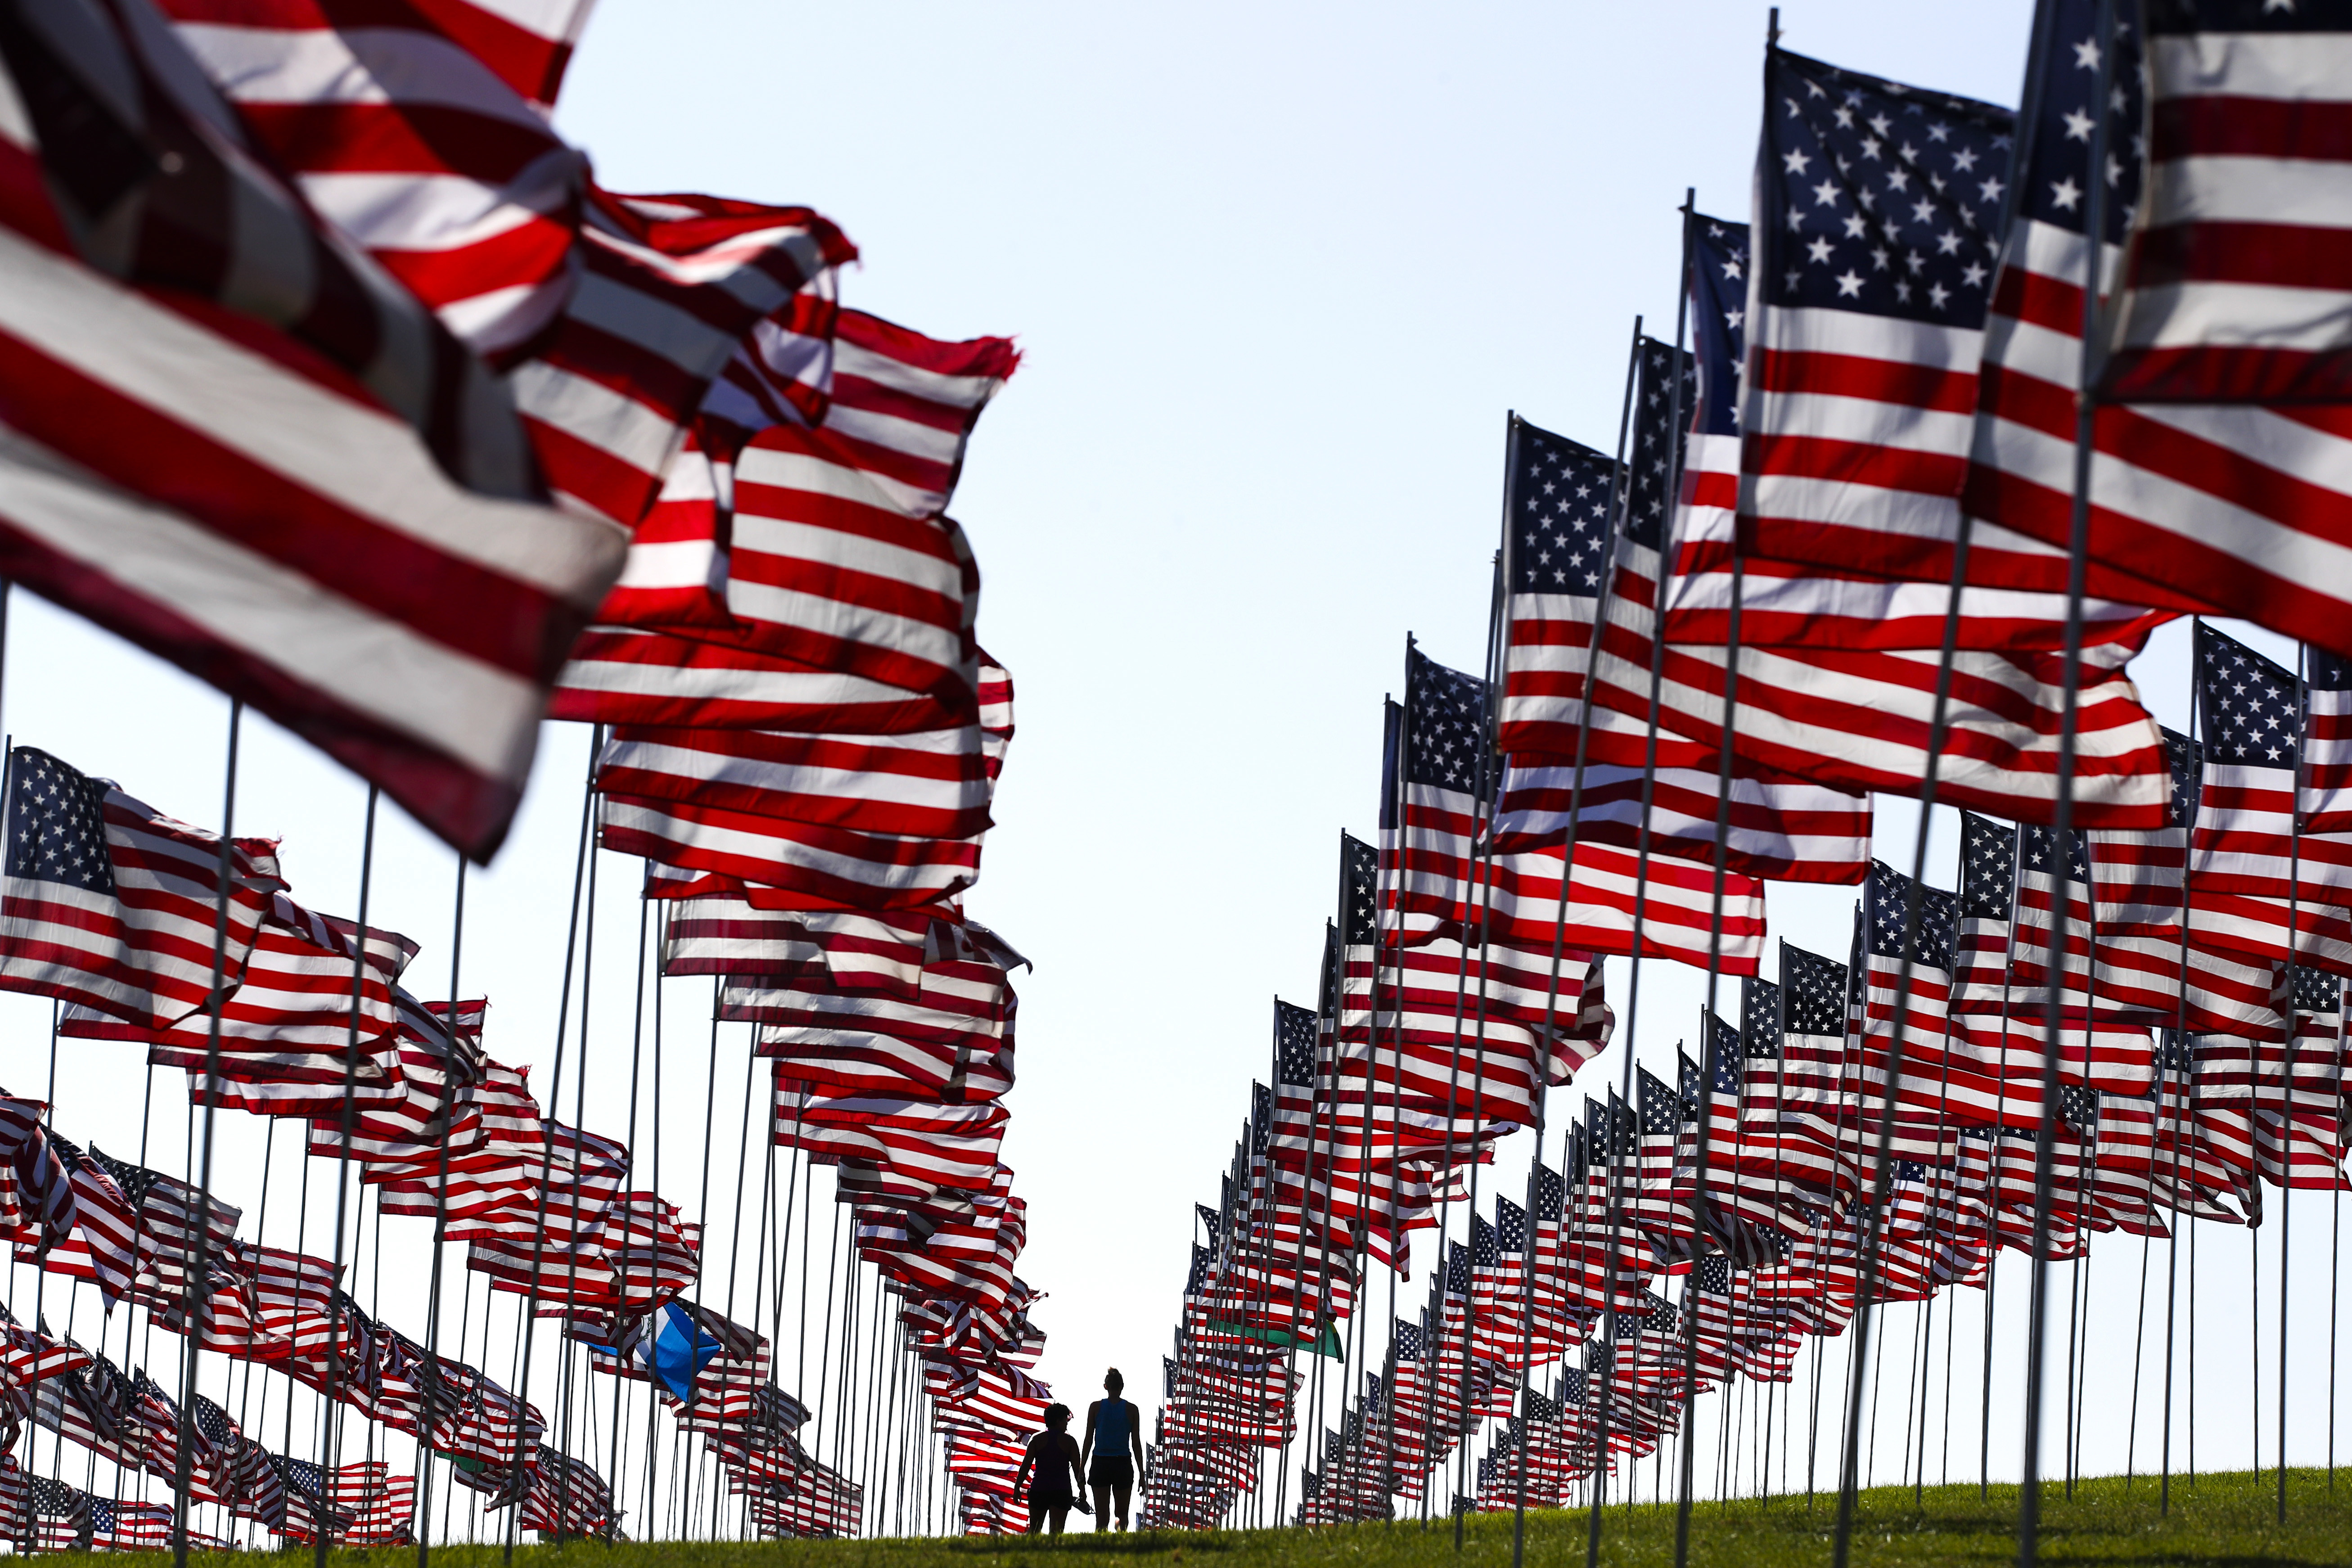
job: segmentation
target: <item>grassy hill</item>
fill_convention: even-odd
[[[756,1544],[682,1542],[521,1548],[516,1561],[551,1568],[554,1559],[637,1568],[1023,1568],[1042,1557],[1076,1559],[1101,1568],[1508,1568],[1513,1520],[1505,1514],[1471,1517],[1459,1559],[1444,1520],[1300,1531],[1097,1536],[1090,1528],[1054,1540],[909,1540]],[[2288,1524],[2274,1523],[2275,1473],[2205,1475],[2189,1484],[2176,1479],[2169,1518],[2159,1516],[2154,1480],[2095,1479],[2079,1485],[2072,1501],[2053,1486],[2045,1501],[2042,1560],[2052,1564],[2219,1564],[2240,1568],[2352,1568],[2352,1468],[2330,1489],[2324,1470],[2290,1472]],[[1864,1492],[1853,1559],[1858,1568],[1932,1568],[1938,1564],[1996,1565],[2014,1561],[2015,1488],[1995,1488],[1986,1500],[1971,1486],[1928,1489],[1919,1508],[1907,1489]],[[1691,1563],[1697,1568],[1808,1568],[1829,1563],[1834,1499],[1817,1500],[1810,1513],[1801,1497],[1702,1505],[1695,1511]],[[1675,1514],[1645,1504],[1606,1510],[1601,1561],[1619,1568],[1671,1568]],[[1528,1514],[1527,1560],[1531,1568],[1581,1568],[1588,1514],[1566,1510]],[[334,1552],[337,1568],[409,1568],[414,1550]],[[436,1548],[431,1561],[446,1568],[496,1568],[494,1548]]]

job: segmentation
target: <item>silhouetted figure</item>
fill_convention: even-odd
[[[1025,1496],[1029,1512],[1027,1533],[1035,1535],[1048,1512],[1051,1517],[1051,1533],[1057,1536],[1065,1531],[1067,1512],[1075,1501],[1082,1510],[1086,1507],[1076,1489],[1080,1475],[1081,1459],[1078,1445],[1066,1431],[1072,1414],[1067,1406],[1057,1403],[1048,1405],[1044,1415],[1048,1427],[1030,1440],[1014,1481],[1015,1495],[1024,1495],[1024,1481],[1028,1487]]]
[[[1118,1368],[1108,1371],[1103,1385],[1107,1397],[1091,1405],[1087,1417],[1086,1442],[1080,1461],[1086,1464],[1085,1454],[1093,1456],[1086,1476],[1094,1494],[1097,1532],[1110,1529],[1115,1498],[1118,1530],[1126,1531],[1132,1489],[1143,1459],[1138,1407],[1123,1398],[1123,1378]]]

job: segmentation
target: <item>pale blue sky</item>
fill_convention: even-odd
[[[1404,634],[1462,668],[1479,664],[1507,410],[1598,446],[1610,444],[1631,318],[1672,333],[1677,204],[1746,216],[1766,7],[1746,4],[1518,6],[776,5],[604,0],[583,40],[557,117],[614,190],[698,192],[816,205],[865,249],[843,298],[936,336],[1015,334],[1027,360],[980,426],[957,504],[984,574],[982,639],[1015,674],[1020,720],[972,910],[1028,952],[1008,1160],[1031,1208],[1024,1277],[1045,1292],[1046,1376],[1078,1401],[1113,1362],[1149,1396],[1175,1314],[1192,1202],[1209,1201],[1267,1053],[1270,995],[1309,1001],[1339,828],[1372,832],[1381,698],[1399,687]],[[223,701],[146,658],[19,595],[9,633],[6,727],[193,821],[217,821]],[[586,733],[552,728],[515,839],[470,894],[464,989],[491,995],[490,1049],[548,1076]],[[1911,3],[1791,6],[1787,45],[1837,63],[2005,103],[2017,100],[2028,5]],[[237,828],[282,834],[297,897],[342,913],[355,905],[360,787],[259,722],[250,726]],[[634,868],[612,857],[602,867],[587,1122],[626,1131]],[[709,1045],[706,985],[681,981],[666,1003],[663,1194],[696,1210]],[[375,915],[422,941],[420,993],[446,984],[449,857],[397,821],[380,837]],[[68,1047],[58,1064],[58,1126],[136,1143],[136,1056],[123,1047]],[[721,1221],[731,1210],[744,1057],[740,1026],[720,1039],[709,1193]],[[1694,1022],[1695,976],[1646,972],[1638,1053],[1661,1067]],[[2210,1237],[2200,1333],[2243,1344],[2243,1237]],[[1773,889],[1774,934],[1842,952],[1851,893]],[[39,1092],[47,1007],[0,997],[8,1089]],[[385,1311],[421,1332],[421,1222],[386,1231]],[[2185,720],[2183,637],[2168,630],[2142,664],[2147,698],[2171,723]],[[257,1205],[259,1123],[225,1124],[224,1198]],[[2245,1413],[2202,1388],[2200,1459],[2244,1463]],[[2096,1410],[2126,1398],[2128,1336],[2105,1333],[2095,1353]],[[268,1229],[289,1244],[295,1164],[279,1136]],[[177,1159],[184,1099],[160,1085],[152,1148]],[[2099,1251],[2101,1292],[2137,1279],[2136,1242]],[[2326,1210],[2308,1207],[2297,1277],[2319,1281]],[[1881,855],[1907,860],[1915,813],[1883,809]],[[2123,1436],[2100,1420],[2084,1463],[2120,1469]],[[2015,1407],[2014,1334],[1996,1373],[1997,1420]],[[2294,1412],[2299,1458],[2321,1439],[2315,1398]],[[1524,1136],[1495,1177],[1515,1194],[1525,1176]],[[1616,1080],[1614,1051],[1570,1093]],[[724,1254],[715,1247],[706,1300],[722,1304]],[[1952,1418],[1974,1429],[1975,1395],[1964,1389]]]

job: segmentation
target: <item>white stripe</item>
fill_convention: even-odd
[[[836,370],[839,374],[862,378],[907,395],[958,410],[972,410],[984,405],[1001,384],[1000,378],[982,375],[959,375],[923,368],[844,338],[836,342]]]
[[[2273,575],[2322,588],[2352,581],[2352,549],[2210,492],[2141,468],[2103,451],[2092,469],[2095,504],[2244,562]],[[2309,473],[2302,460],[2278,466],[2310,482],[2323,484],[2331,477],[2339,494],[2352,490],[2352,446],[2252,406],[2137,405],[2136,414],[2258,458],[2275,457],[2282,439],[2299,442],[2337,471],[2333,475]],[[1980,439],[1979,460],[2059,490],[2072,486],[2073,442],[2011,422],[1987,419]]]
[[[552,139],[546,123],[469,50],[424,27],[289,28],[180,21],[172,29],[224,95],[236,102],[265,105],[394,104],[460,109],[533,130]]]
[[[915,700],[915,694],[897,687],[845,673],[648,664],[617,660],[575,660],[565,667],[558,684],[564,689],[626,695],[764,703],[784,706],[898,703]]]
[[[737,465],[737,482],[806,491],[868,506],[916,520],[936,511],[934,493],[876,471],[830,460],[807,452],[753,444],[743,452]]]
[[[1767,307],[1748,346],[1751,352],[1760,347],[1780,352],[1838,354],[1974,374],[1980,359],[1982,332],[1979,329],[1948,327],[1833,309]],[[1746,408],[1755,393],[1743,399],[1743,428],[1748,427]]]
[[[782,833],[761,834],[686,819],[656,807],[616,799],[607,799],[602,814],[606,826],[639,831],[679,847],[788,867],[804,867],[848,881],[897,891],[943,889],[971,878],[972,868],[950,857],[929,863],[894,865],[866,860],[786,837]],[[779,830],[798,826],[777,820]]]
[[[744,556],[760,556],[843,568],[931,593],[948,600],[961,602],[963,576],[954,563],[932,554],[822,524],[786,520],[747,508],[736,512],[734,552]],[[879,614],[845,600],[821,600],[837,606],[833,616],[865,616]],[[765,586],[743,584],[739,576],[734,586]]]
[[[716,329],[694,314],[650,293],[592,270],[583,270],[569,310],[572,317],[667,361],[697,378],[714,376],[734,352],[736,338]]]
[[[520,786],[527,781],[542,703],[530,682],[463,656],[171,512],[107,487],[0,426],[0,512],[44,546],[187,618],[224,644],[276,666],[308,685],[315,672],[331,672],[333,696],[345,705],[495,778]]]
[[[1755,416],[1773,437],[1807,437],[1843,442],[1854,446],[1959,457],[1965,454],[1972,421],[1971,413],[1928,410],[1866,397],[1805,392],[1759,394],[1754,401]]]
[[[526,416],[555,427],[651,478],[663,474],[685,438],[682,427],[652,407],[597,382],[532,358],[520,363],[509,377],[517,407]]]
[[[951,671],[968,672],[960,638],[953,631],[904,617],[847,605],[837,600],[748,582],[739,575],[730,575],[727,608],[739,618],[803,629],[873,647],[886,647],[892,653]]]
[[[723,584],[722,556],[710,540],[633,544],[627,553],[624,571],[614,585],[614,591],[704,587],[716,587]]]
[[[951,466],[958,460],[963,447],[963,437],[961,431],[942,429],[898,416],[862,409],[836,401],[825,420],[825,429],[927,461]]]
[[[885,802],[943,812],[959,811],[985,804],[990,795],[986,779],[934,779],[881,770],[857,770],[809,763],[794,765],[722,756],[710,752],[649,742],[614,740],[608,746],[602,765],[667,775],[689,781],[768,789],[782,795]],[[915,746],[916,750],[957,755],[956,731],[891,738],[919,742],[945,736],[950,743]]]
[[[2210,96],[2326,101],[2352,100],[2352,34],[2331,31],[2259,33],[2197,32],[2183,34],[2161,33],[2151,37],[2147,58],[2158,99]]]
[[[2352,160],[2337,163],[2281,157],[2208,154],[2170,160],[2154,166],[2149,222],[2164,227],[2213,221],[2294,226],[2334,231],[2352,227]]]
[[[114,390],[359,515],[457,559],[483,566],[591,609],[619,569],[627,534],[615,525],[566,515],[553,509],[487,498],[451,484],[406,426],[235,343],[80,266],[0,227],[0,327]]]
[[[2116,340],[2119,345],[2137,347],[2252,346],[2324,351],[2352,342],[2352,292],[2223,282],[2202,281],[2135,288],[2126,292]]]
[[[460,172],[305,172],[297,180],[303,193],[325,216],[372,250],[450,251],[500,237],[540,218],[557,221],[576,185],[579,160],[569,149],[556,148],[536,159],[505,186],[488,185]]]

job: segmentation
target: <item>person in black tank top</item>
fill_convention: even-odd
[[[1036,1534],[1049,1513],[1052,1535],[1063,1534],[1068,1511],[1074,1502],[1083,1510],[1086,1507],[1076,1489],[1081,1460],[1077,1445],[1066,1430],[1072,1415],[1067,1405],[1056,1403],[1048,1405],[1044,1415],[1048,1427],[1030,1440],[1014,1481],[1014,1494],[1023,1498],[1028,1509],[1027,1534]]]
[[[1108,1371],[1103,1385],[1107,1397],[1091,1405],[1087,1416],[1085,1452],[1092,1455],[1087,1478],[1095,1498],[1097,1532],[1110,1529],[1115,1500],[1118,1530],[1126,1531],[1132,1489],[1143,1458],[1138,1407],[1123,1398],[1123,1378],[1118,1368]]]

